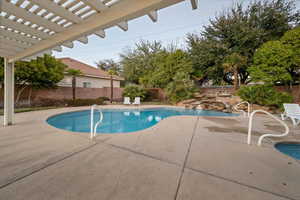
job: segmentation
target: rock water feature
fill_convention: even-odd
[[[196,93],[193,99],[186,100],[181,102],[176,105],[180,106],[184,106],[185,108],[194,109],[212,110],[217,111],[229,113],[233,113],[233,106],[241,101],[240,97],[233,96],[230,94],[204,94]]]
[[[202,93],[196,93],[193,99],[190,99],[182,101],[177,104],[178,106],[182,106],[189,109],[197,109],[210,110],[223,112],[228,113],[236,112],[233,107],[239,103],[243,101],[240,97],[229,94],[221,93],[209,94],[205,93],[201,94]],[[276,114],[281,113],[281,110],[278,108],[270,106],[263,106],[255,104],[251,104],[251,110],[264,110],[268,112]],[[243,110],[247,113],[248,108],[246,104],[243,104],[239,106],[239,110]]]

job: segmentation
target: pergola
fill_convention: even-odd
[[[73,46],[73,41],[78,41],[87,45],[89,35],[94,34],[101,38],[105,38],[105,29],[116,26],[127,32],[128,28],[128,21],[147,14],[153,22],[157,22],[157,11],[161,9],[183,1],[185,0],[0,0],[0,57],[4,57],[5,62],[4,85],[4,125],[9,125],[13,124],[14,112],[14,62],[20,60],[24,60],[28,61],[44,54],[51,54],[52,51],[62,51],[62,46],[72,48]],[[198,0],[190,0],[193,9],[196,9],[198,5]]]

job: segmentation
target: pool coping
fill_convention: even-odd
[[[156,106],[158,105],[153,106],[149,105],[142,105],[142,109],[141,106],[133,106],[135,107],[130,106],[126,106],[120,105],[119,104],[117,108],[111,108],[112,105],[95,105],[100,107],[106,107],[102,110],[123,110],[125,111],[130,110],[134,110],[138,108],[141,110],[154,109],[168,108],[173,109],[182,109],[184,110],[188,108],[186,108],[182,106],[176,106],[164,105]],[[152,128],[159,124],[162,121],[168,118],[175,117],[187,116],[194,117],[218,117],[223,118],[228,117],[232,118],[233,117],[238,117],[243,116],[237,113],[236,113],[228,113],[227,112],[228,116],[208,116],[202,115],[204,116],[198,115],[182,115],[170,116],[160,120],[160,121],[152,126],[139,130],[130,132],[110,133],[97,133],[97,135],[102,135],[100,134],[107,135],[113,135],[134,134],[138,134],[141,132]],[[48,121],[50,118],[65,114],[72,113],[87,111],[90,111],[91,108],[92,107],[86,107],[90,109],[85,109],[83,108],[79,110],[63,112],[47,116],[45,120],[44,121],[47,125],[51,127],[61,131],[65,131],[72,134],[82,134],[87,135],[85,134],[90,134],[90,132],[79,132],[58,128],[48,123]],[[194,110],[204,111],[209,111],[219,113],[225,113],[225,112],[210,110],[206,110],[197,108]],[[107,107],[105,106],[110,106],[110,108],[105,108]],[[187,109],[189,110],[193,110],[194,109]],[[232,114],[232,116],[228,115]]]

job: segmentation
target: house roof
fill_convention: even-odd
[[[79,70],[82,72],[83,76],[87,76],[99,78],[106,79],[110,79],[110,75],[105,71],[94,67],[79,61],[72,58],[66,57],[68,58],[60,58],[59,60],[63,63],[69,67],[67,68]],[[113,79],[116,80],[125,80],[121,77],[117,76],[113,76]]]

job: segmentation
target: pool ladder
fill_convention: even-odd
[[[286,131],[282,134],[265,134],[259,137],[258,144],[258,146],[261,146],[262,142],[263,139],[267,137],[283,137],[288,135],[290,130],[286,123],[280,120],[280,119],[268,112],[263,110],[255,110],[250,114],[248,130],[248,135],[247,142],[249,146],[251,143],[252,127],[253,123],[253,119],[256,113],[262,113],[266,114],[280,123],[280,124],[284,126],[285,130]]]
[[[244,117],[250,117],[251,107],[249,102],[245,101],[237,104],[232,108],[235,108],[233,109],[239,112],[242,112]],[[243,105],[241,104],[247,104],[247,114],[244,110],[238,109],[239,104],[240,105]]]
[[[92,105],[91,109],[90,122],[90,139],[93,139],[96,135],[97,133],[96,132],[97,128],[103,120],[103,114],[100,108],[97,108],[97,105]],[[94,125],[94,114],[95,110],[98,110],[100,115],[100,118],[98,122]]]

